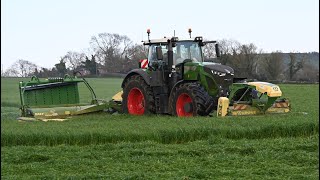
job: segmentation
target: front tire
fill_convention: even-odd
[[[181,117],[195,116],[199,115],[202,116],[206,116],[210,114],[213,110],[214,108],[214,100],[200,84],[196,82],[191,82],[193,83],[185,83],[181,84],[174,88],[173,92],[170,98],[170,104],[172,112],[172,114]]]
[[[142,77],[138,75],[133,75],[127,79],[124,85],[123,89],[122,100],[123,98],[122,107],[123,113],[127,113],[133,115],[141,115],[153,113],[155,112],[155,107],[153,94],[150,86],[146,84],[146,83]]]

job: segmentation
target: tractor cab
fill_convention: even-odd
[[[171,71],[171,66],[174,72],[177,65],[177,67],[187,62],[200,63],[204,62],[204,59],[202,51],[202,47],[210,43],[215,43],[216,56],[220,58],[220,52],[218,44],[214,41],[203,41],[203,37],[199,36],[191,38],[191,29],[189,29],[189,38],[181,39],[177,37],[165,37],[161,39],[150,39],[150,29],[147,30],[148,36],[148,40],[142,43],[149,46],[148,57],[147,62],[148,60],[148,66],[151,70],[155,70],[159,68],[168,69]]]
[[[198,42],[193,39],[188,39],[190,40],[180,40],[176,42],[174,47],[172,47],[173,55],[173,64],[176,65],[185,62],[185,60],[192,62],[203,62],[202,50],[200,45],[199,42]],[[168,43],[165,41],[161,42],[161,41],[157,43],[153,43],[149,46],[148,59],[151,64],[156,61],[160,60],[164,61],[164,63],[168,64]],[[160,52],[163,59],[159,59],[159,54],[157,57],[157,48],[160,48],[161,50]]]

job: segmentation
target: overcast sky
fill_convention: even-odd
[[[193,36],[200,35],[209,40],[233,39],[243,43],[253,43],[266,52],[280,50],[284,52],[310,52],[314,51],[319,52],[319,0],[197,0],[163,0],[159,1],[143,0],[12,0],[1,0],[1,65],[5,69],[19,59],[28,60],[42,67],[51,68],[69,51],[83,52],[89,48],[91,36],[105,32],[126,35],[137,44],[143,39],[147,39],[146,29],[151,28],[151,38],[159,38],[165,36],[172,36],[174,29],[178,37],[188,37],[187,29],[192,28]]]

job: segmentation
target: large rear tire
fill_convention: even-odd
[[[181,84],[174,88],[173,92],[170,97],[170,103],[172,114],[181,117],[195,116],[199,115],[202,116],[206,116],[210,114],[213,110],[215,105],[214,106],[214,101],[213,99],[205,90],[200,84],[196,82],[191,82],[193,83],[185,83]]]
[[[146,84],[146,83],[142,77],[138,75],[133,75],[127,79],[124,85],[122,97],[123,101],[122,102],[122,107],[123,113],[126,113],[134,115],[141,115],[153,113],[155,112],[155,103],[152,91],[150,86]]]

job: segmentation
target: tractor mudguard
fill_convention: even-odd
[[[149,86],[150,84],[150,80],[149,76],[145,70],[143,69],[134,69],[132,70],[128,73],[127,74],[122,82],[121,86],[122,88],[124,87],[124,83],[125,83],[127,79],[133,75],[136,75],[137,74],[141,76]]]

